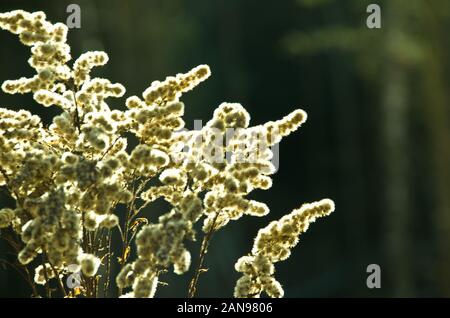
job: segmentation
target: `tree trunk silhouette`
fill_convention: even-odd
[[[435,280],[441,296],[450,297],[450,171],[450,125],[449,102],[447,92],[448,85],[443,74],[443,70],[448,58],[444,56],[445,50],[441,45],[445,35],[440,32],[446,29],[443,21],[438,18],[432,7],[428,6],[424,12],[424,33],[427,37],[429,51],[422,66],[423,92],[426,103],[422,107],[424,114],[430,141],[431,172],[434,183],[434,198],[435,204],[433,217],[435,238],[437,247],[437,264]]]
[[[386,260],[387,264],[386,270],[392,284],[392,297],[407,297],[414,296],[413,281],[411,270],[410,243],[411,239],[410,230],[410,204],[411,200],[409,186],[409,163],[408,155],[409,151],[408,116],[408,101],[407,68],[391,53],[390,48],[394,45],[402,31],[402,8],[398,7],[396,2],[386,4],[384,11],[384,26],[386,26],[386,61],[384,67],[384,85],[381,104],[382,109],[383,149],[385,177],[385,198],[384,219],[386,228],[385,237]]]

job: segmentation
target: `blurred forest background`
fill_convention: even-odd
[[[208,120],[217,106],[223,101],[242,103],[250,113],[253,125],[276,119],[299,107],[308,112],[308,121],[298,132],[283,140],[280,149],[280,169],[274,177],[274,188],[253,195],[270,205],[271,213],[265,218],[246,217],[214,235],[206,263],[210,270],[200,277],[199,297],[230,297],[238,275],[233,267],[236,260],[249,251],[258,229],[303,203],[329,197],[335,201],[337,208],[334,214],[313,224],[287,261],[278,264],[277,277],[284,286],[287,297],[413,297],[450,296],[450,36],[450,0],[285,0],[281,1],[233,0],[171,0],[33,1],[1,0],[0,12],[18,9],[45,11],[52,22],[67,20],[67,4],[76,3],[81,6],[81,29],[73,29],[69,34],[73,58],[87,50],[105,50],[110,56],[109,65],[95,70],[95,74],[125,84],[127,96],[140,94],[154,80],[185,71],[199,64],[210,64],[212,77],[184,97],[187,127],[192,128],[194,119]],[[16,37],[1,31],[0,36],[0,81],[33,75],[27,63],[29,48],[21,45]],[[0,267],[0,297],[30,296],[26,285],[15,271],[6,267]],[[29,109],[49,120],[56,108],[47,109],[37,105],[30,95],[10,96],[0,92],[0,106]],[[159,287],[158,297],[185,297],[192,270],[181,278],[169,273],[162,279],[170,285]],[[375,2],[381,6],[382,29],[368,29],[366,6]],[[381,267],[381,289],[367,289],[366,266],[378,263]],[[165,206],[159,202],[146,213],[153,220]],[[0,256],[11,259],[5,244],[0,242]],[[111,103],[123,109],[124,98]],[[12,203],[2,195],[1,205]],[[199,244],[191,246],[194,256]]]

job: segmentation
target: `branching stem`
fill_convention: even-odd
[[[203,267],[204,260],[207,253],[208,249],[212,236],[215,231],[216,222],[221,212],[217,212],[213,220],[210,228],[203,238],[203,239],[200,251],[198,264],[193,277],[189,285],[188,296],[190,298],[196,297],[195,296],[197,289],[198,280],[201,273],[207,271]]]

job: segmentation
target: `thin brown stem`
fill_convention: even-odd
[[[110,273],[111,253],[111,230],[108,230],[107,237],[108,242],[107,249],[107,253],[106,272],[106,281],[104,287],[104,295],[105,299],[107,297],[110,281]]]
[[[72,81],[69,85],[72,91],[74,104],[75,105],[74,116],[74,125],[77,129],[79,134],[80,132],[81,134],[81,123],[79,114],[78,105],[76,98],[77,89],[74,83]]]
[[[122,254],[120,260],[120,270],[122,270],[125,265],[126,260],[128,255],[128,243],[129,223],[131,214],[134,203],[136,196],[136,183],[137,179],[135,176],[135,171],[133,170],[131,177],[131,181],[127,185],[127,189],[131,184],[132,190],[132,199],[127,206],[126,216],[123,225],[123,232],[121,229],[122,247]],[[119,287],[119,296],[121,295],[122,291]],[[120,225],[119,228],[120,231]]]
[[[23,278],[27,281],[30,286],[32,290],[33,296],[37,298],[40,297],[39,293],[38,293],[33,279],[32,278],[30,273],[26,265],[22,265],[20,264],[18,265],[14,264],[2,259],[0,259],[0,263],[2,261],[7,264],[8,264],[14,268],[20,273],[21,273],[20,268],[22,268],[26,275],[21,274]],[[15,252],[15,257],[20,251],[20,247],[18,243],[14,240],[14,237],[6,237],[5,235],[1,235],[0,238],[5,240],[12,248]],[[12,228],[8,230],[12,231]],[[14,233],[10,234],[13,235]]]
[[[122,136],[118,136],[102,155],[99,160],[100,162],[105,157],[114,146],[116,143],[121,137]]]
[[[20,202],[19,194],[14,190],[10,187],[10,185],[11,181],[8,175],[5,170],[1,167],[0,168],[0,174],[1,172],[3,176],[6,181],[6,186],[10,194],[14,194],[16,197],[17,202],[20,206],[21,204],[21,200]]]
[[[60,274],[54,267],[51,263],[49,263],[55,276],[56,276],[59,287],[61,291],[65,298],[66,296],[67,298],[67,293],[65,289],[61,279]]]
[[[35,285],[32,281],[28,270],[26,266],[21,265],[23,266],[20,267],[16,264],[10,262],[4,259],[0,259],[0,264],[2,263],[7,265],[14,269],[29,285],[32,290],[33,297],[37,298],[40,297],[40,296],[36,289]],[[22,273],[21,269],[22,267],[23,271]]]
[[[207,271],[203,267],[204,260],[208,251],[208,248],[213,234],[215,230],[216,223],[220,212],[217,212],[213,220],[210,228],[203,238],[199,258],[198,264],[193,277],[189,285],[188,296],[190,298],[194,298],[196,293],[199,277],[201,273]]]
[[[47,298],[51,298],[51,291],[49,283],[49,279],[47,274],[47,270],[45,262],[44,255],[42,255],[42,262],[43,270],[45,281],[45,286]]]
[[[38,293],[34,282],[31,277],[31,275],[27,267],[26,266],[22,266],[26,274],[26,277],[29,284],[32,290],[33,295],[35,298],[39,298],[40,297],[39,293]]]

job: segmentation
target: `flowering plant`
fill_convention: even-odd
[[[50,24],[43,12],[16,11],[0,14],[0,27],[17,35],[23,44],[32,48],[28,64],[37,71],[35,77],[4,81],[2,91],[11,94],[33,93],[34,100],[45,107],[57,107],[60,111],[47,126],[39,117],[25,110],[13,111],[0,107],[0,184],[16,202],[15,207],[5,207],[0,210],[1,237],[9,242],[17,252],[19,270],[25,275],[35,297],[45,296],[88,297],[107,296],[112,281],[116,283],[119,297],[153,297],[158,287],[159,277],[172,267],[175,273],[182,274],[189,270],[192,255],[184,246],[185,240],[195,240],[197,233],[192,225],[202,220],[204,236],[196,269],[189,288],[189,297],[195,296],[197,283],[212,234],[243,215],[263,216],[270,212],[266,204],[245,198],[253,189],[270,189],[274,171],[272,147],[306,121],[306,112],[297,109],[279,121],[249,127],[250,116],[239,103],[222,103],[214,112],[212,119],[200,130],[186,131],[183,120],[184,105],[179,98],[211,75],[208,65],[200,65],[186,73],[154,82],[143,92],[142,97],[132,96],[125,99],[126,110],[111,109],[107,102],[110,97],[120,98],[125,94],[125,87],[103,78],[91,77],[91,69],[108,63],[108,54],[98,51],[91,51],[81,55],[70,65],[71,56],[67,38],[68,27],[61,23]],[[274,277],[274,263],[286,259],[299,236],[315,218],[327,215],[334,210],[333,201],[327,199],[305,205],[259,231],[251,253],[237,260],[236,270],[244,275],[236,282],[235,297],[259,297],[263,291],[271,297],[283,297],[283,290]],[[160,217],[156,223],[151,223],[140,213],[159,197],[171,204],[171,209]],[[112,251],[111,235],[114,230],[119,231],[122,245],[118,261],[121,270],[116,277],[111,277]],[[75,286],[65,286],[63,279],[78,274]],[[137,259],[130,261],[130,250],[135,247]],[[59,291],[52,289],[56,285]]]

